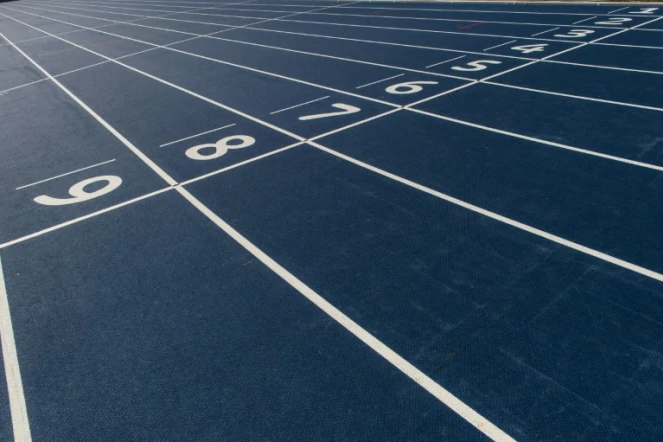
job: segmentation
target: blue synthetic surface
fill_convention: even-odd
[[[6,381],[16,386],[18,372],[5,370],[18,362],[23,388],[12,405],[19,411],[23,393],[32,440],[63,442],[104,441],[505,441],[489,425],[520,441],[663,441],[663,232],[663,5],[332,2],[272,0],[187,2],[176,0],[21,0],[0,4],[0,108],[0,253],[18,359],[0,363],[0,442],[14,440]],[[479,423],[434,387],[436,383],[481,416]],[[386,346],[431,379],[424,383],[379,345]]]

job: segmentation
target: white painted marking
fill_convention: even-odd
[[[288,107],[272,112],[270,112],[270,115],[276,114],[292,109],[296,108],[315,102],[323,100],[329,98],[329,96],[325,96],[325,97],[318,98],[313,100],[302,103],[292,106]]]
[[[357,87],[354,89],[359,89],[376,84],[405,75],[402,73],[397,75],[379,80],[369,83]]]
[[[592,19],[597,18],[597,16],[593,16],[593,17],[586,18],[572,23],[575,24],[573,25],[578,24]]]
[[[312,145],[317,148],[347,161],[418,190],[439,198],[461,207],[495,220],[567,247],[645,276],[663,282],[663,274],[645,268],[620,259],[604,253],[562,238],[531,226],[490,211],[443,193],[378,168],[309,140],[308,144]]]
[[[87,112],[105,128],[118,139],[137,156],[143,161],[156,173],[167,182],[173,186],[177,182],[137,148],[121,134],[117,131],[101,117],[75,95],[47,71],[37,63],[11,41],[7,39],[11,45],[54,83],[73,100]],[[116,61],[114,63],[120,63]]]
[[[618,9],[608,12],[608,14],[612,14],[616,12],[624,10],[629,8],[629,6],[625,7]]]
[[[1,244],[0,245],[0,250],[43,235],[80,222],[103,214],[137,202],[173,189],[171,187],[167,187],[141,196],[88,214],[50,227]]]
[[[488,51],[492,49],[493,49],[509,44],[516,42],[518,40],[513,40],[497,45],[484,49],[482,50],[484,51]]]
[[[561,28],[557,27],[541,32],[530,35],[533,37],[537,36],[560,29]]]
[[[505,442],[515,442],[515,440],[422,372],[335,307],[291,273],[275,261],[233,228],[185,189],[179,186],[175,189],[203,214],[262,263],[315,305],[383,358],[480,431],[494,441]]]
[[[225,129],[237,125],[234,123],[225,126],[207,131],[190,136],[173,141],[161,145],[158,147],[164,147],[178,143],[182,141],[190,140],[191,139],[204,135]]]
[[[49,181],[62,177],[86,170],[106,164],[116,161],[114,158],[110,160],[106,161],[95,164],[69,172],[65,173],[55,176],[39,181],[35,182],[16,188],[15,190],[19,190],[36,185]]]
[[[426,66],[426,69],[434,67],[440,65],[466,57],[466,55],[462,55],[464,56],[461,56],[447,60],[440,62],[436,63]]]
[[[58,198],[47,195],[39,195],[33,199],[36,203],[48,206],[60,206],[76,204],[103,196],[117,189],[123,182],[119,176],[113,175],[104,175],[86,179],[71,186],[68,192],[71,198]],[[92,192],[88,192],[84,189],[90,185],[99,182],[107,183],[101,188]]]
[[[342,103],[333,103],[331,106],[334,108],[341,109],[340,111],[324,113],[311,115],[301,116],[298,119],[301,121],[306,121],[327,118],[331,117],[347,115],[356,113],[360,112],[360,108],[355,106]]]
[[[14,436],[14,442],[31,442],[32,440],[22,380],[11,318],[10,309],[2,264],[0,259],[0,338],[2,345],[2,351],[4,363],[4,368],[8,391],[10,411]]]

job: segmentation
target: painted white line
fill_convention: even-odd
[[[663,112],[663,108],[629,103],[582,96],[551,91],[529,88],[510,84],[493,82],[484,80],[484,83],[502,87],[510,88],[529,91],[539,93],[559,96],[577,99],[604,103],[649,110]]]
[[[592,19],[597,18],[597,16],[593,16],[593,17],[588,18],[577,21],[572,24],[576,25],[574,24],[579,24]]]
[[[225,129],[237,125],[233,123],[225,126],[207,131],[180,139],[163,144],[158,147],[164,147],[184,141],[188,140],[204,135]]]
[[[167,182],[173,186],[177,182],[138,149],[122,135],[118,132],[102,118],[47,71],[37,63],[11,41],[7,39],[15,50],[19,52],[73,100],[87,112],[105,128],[118,139],[137,156],[142,160],[156,173]]]
[[[7,292],[3,269],[1,259],[0,262],[0,338],[2,345],[2,351],[4,363],[4,367],[8,391],[10,411],[14,436],[14,442],[30,442],[32,441],[24,392],[13,329]]]
[[[422,372],[335,307],[291,273],[275,261],[233,228],[185,189],[179,186],[175,189],[195,207],[221,229],[273,272],[356,337],[391,364],[484,434],[494,441],[503,442],[515,442],[515,440]]]
[[[466,55],[464,55],[462,56],[457,57],[447,60],[443,61],[426,66],[426,69],[430,68],[447,63],[453,61],[466,57]]]
[[[55,37],[70,44],[81,48],[87,51],[140,74],[193,96],[239,115],[257,123],[292,137],[300,141],[306,140],[300,136],[279,127],[266,122],[233,108],[184,88],[126,64],[114,59],[112,59],[104,55],[88,49],[71,42],[60,37]],[[0,13],[1,16],[4,16],[20,23],[48,34],[48,32],[39,29],[13,18]]]
[[[177,49],[169,46],[171,45],[159,45],[149,42],[124,36],[105,31],[93,29],[93,31],[136,42],[159,48],[166,49],[170,51],[180,53],[185,55],[239,68],[282,79],[330,91],[344,95],[374,102],[393,107],[398,107],[395,104],[382,100],[357,94],[323,85],[270,72],[206,56]],[[78,27],[87,28],[84,26],[41,15],[18,10],[26,14]],[[62,39],[68,43],[105,58],[106,57],[91,50],[77,45],[67,40]],[[1,8],[17,11],[16,9],[9,8],[5,6]],[[199,35],[191,39],[201,38]],[[14,20],[18,21],[16,18],[8,17]],[[48,33],[37,28],[39,31]],[[272,21],[277,19],[268,19]],[[135,24],[135,26],[144,26]],[[174,31],[181,33],[181,31]]]
[[[323,100],[329,98],[329,96],[324,96],[326,97],[323,97],[312,100],[292,106],[281,109],[276,111],[270,112],[270,115],[278,114],[279,113],[292,109],[296,108],[315,102]]]
[[[626,6],[628,7],[625,7],[611,11],[606,14],[612,14],[616,12],[624,10],[629,8],[631,6]]]
[[[43,235],[80,222],[103,214],[154,196],[170,190],[174,187],[167,187],[138,197],[91,213],[47,228],[24,236],[4,243],[0,245],[0,250],[17,244]]]
[[[53,180],[66,176],[82,171],[86,170],[103,165],[116,161],[114,158],[110,160],[106,161],[95,164],[72,171],[55,176],[40,181],[34,182],[17,188],[14,190],[19,190],[27,188],[36,185]]]
[[[636,166],[658,171],[663,173],[663,166],[632,160],[617,156],[605,154],[595,151],[571,146],[538,138],[528,136],[491,127],[449,117],[418,109],[406,109],[406,110],[436,118],[483,130],[529,141],[588,155]]]
[[[277,154],[291,149],[295,147],[300,146],[304,144],[304,142],[298,142],[293,144],[283,147],[249,159],[215,171],[210,172],[200,176],[185,181],[180,184],[182,186],[196,182],[242,166]]]
[[[322,134],[317,135],[309,139],[308,141],[316,140],[339,132],[344,131],[350,128],[361,125],[365,123],[385,116],[402,110],[402,108],[398,108],[396,109],[392,109],[387,111],[367,118],[350,124],[327,132]]]
[[[657,46],[637,45],[623,44],[611,43],[599,42],[601,43],[596,43],[596,45],[601,46],[615,46],[620,47],[637,48],[648,49],[663,50],[663,46]],[[644,31],[647,29],[637,29],[640,31]]]
[[[397,78],[404,75],[403,73],[397,75],[379,80],[369,83],[357,87],[354,89],[361,89],[366,87],[396,78]]]
[[[541,32],[530,35],[533,37],[537,36],[560,29],[561,28],[557,27]]]
[[[513,40],[497,45],[484,49],[482,50],[484,51],[488,51],[492,49],[494,49],[505,45],[516,42],[518,40]]]
[[[321,150],[366,169],[446,201],[492,219],[519,229],[580,252],[659,281],[663,282],[663,274],[645,268],[557,236],[531,226],[482,208],[459,199],[435,190],[373,166],[309,140],[308,143]]]

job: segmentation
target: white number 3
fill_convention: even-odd
[[[120,177],[112,175],[106,175],[91,178],[81,181],[71,186],[68,192],[72,197],[70,198],[56,198],[46,195],[41,195],[34,198],[34,201],[40,204],[50,206],[59,206],[79,203],[93,199],[107,194],[115,190],[123,183]],[[92,192],[86,192],[85,187],[94,183],[106,181],[106,186]]]

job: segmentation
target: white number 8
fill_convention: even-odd
[[[123,183],[120,177],[112,175],[107,175],[90,178],[74,184],[68,192],[73,198],[56,198],[46,195],[41,195],[34,198],[34,201],[40,204],[50,206],[59,206],[79,203],[93,199],[102,196],[111,192],[118,188]],[[101,181],[105,181],[106,185],[100,189],[92,192],[86,192],[85,187],[89,185]]]
[[[229,149],[239,149],[251,146],[255,143],[255,139],[253,137],[242,135],[236,135],[223,138],[215,143],[208,143],[195,146],[188,149],[185,153],[187,157],[196,160],[209,160],[218,158],[226,154]],[[200,151],[211,148],[214,148],[213,152],[206,154]],[[239,143],[235,144],[228,144],[234,140],[239,140]]]

